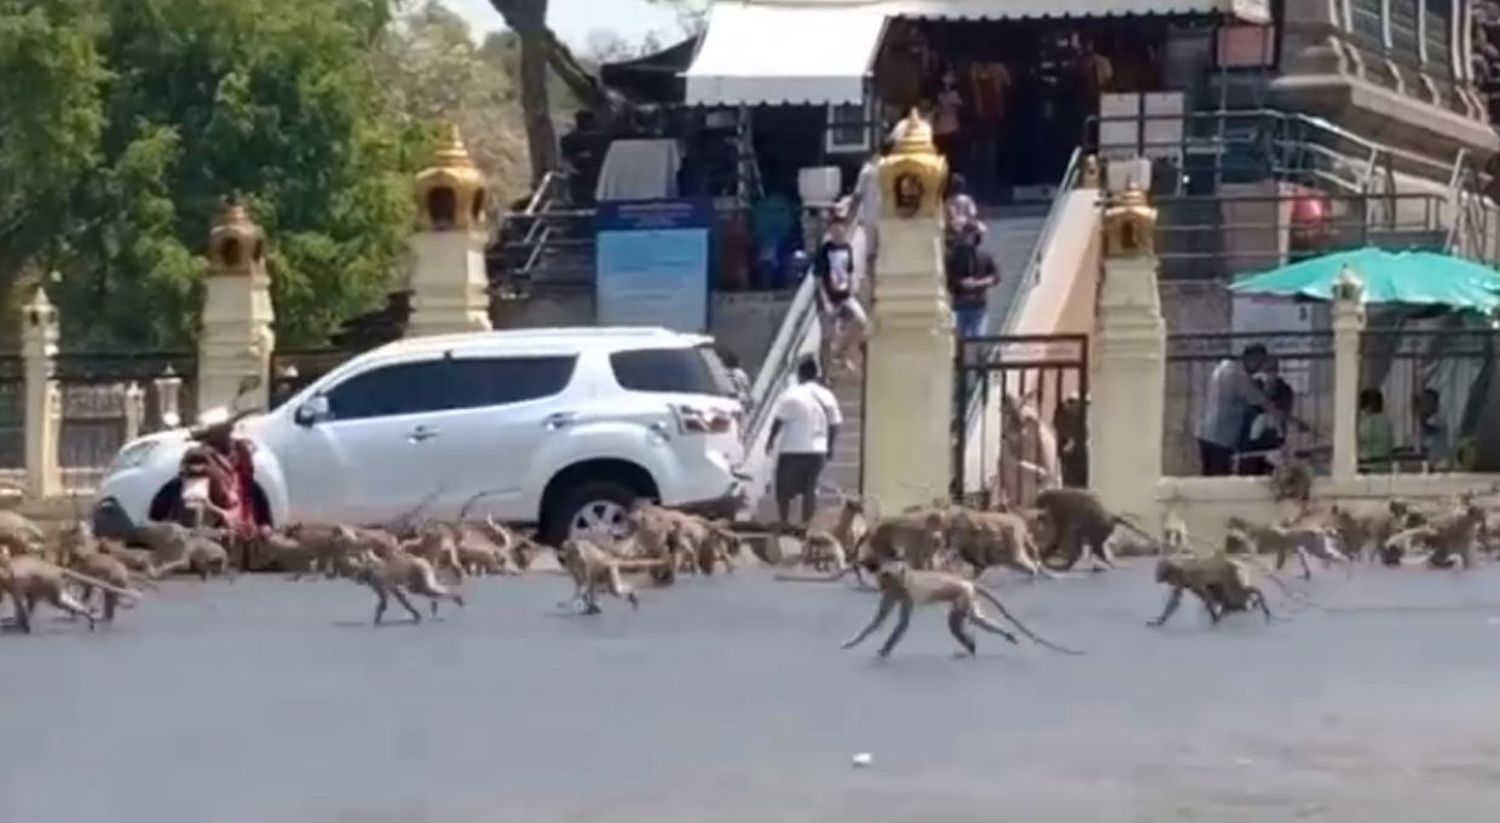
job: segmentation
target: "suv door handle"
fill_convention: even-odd
[[[407,436],[408,441],[414,443],[419,443],[437,437],[440,433],[437,429],[424,425],[418,425],[409,432]]]
[[[575,420],[577,416],[577,412],[565,411],[547,415],[543,420],[543,426],[549,430],[560,430],[572,424]]]

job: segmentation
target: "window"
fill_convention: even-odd
[[[448,362],[452,408],[478,408],[516,403],[549,397],[563,391],[570,382],[577,361],[573,356],[462,358]]]
[[[1450,78],[1453,74],[1451,41],[1454,0],[1426,0],[1424,6],[1426,53],[1428,70],[1437,77]]]
[[[827,125],[826,150],[830,153],[854,153],[870,151],[869,119],[864,104],[829,104],[827,112]]]
[[[432,360],[385,366],[361,373],[339,384],[327,392],[331,420],[344,421],[436,411],[449,407],[444,377],[444,361]]]
[[[711,350],[695,348],[672,348],[668,349],[646,349],[617,352],[610,357],[611,365],[617,381],[623,388],[633,391],[701,394],[731,397],[735,394],[723,367]]]
[[[1378,51],[1384,48],[1384,25],[1382,19],[1383,0],[1350,0],[1350,13],[1351,31],[1357,44],[1367,50]]]
[[[1274,57],[1274,29],[1270,26],[1236,25],[1218,29],[1217,60],[1219,66],[1225,68],[1261,68],[1273,66]]]
[[[1421,65],[1421,56],[1419,38],[1419,0],[1388,0],[1390,12],[1390,23],[1392,54],[1395,61],[1403,65],[1416,66]]]

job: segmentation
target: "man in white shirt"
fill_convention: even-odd
[[[788,525],[791,498],[801,496],[802,522],[804,526],[812,520],[815,511],[820,474],[833,452],[833,444],[842,419],[837,400],[829,390],[818,382],[818,366],[810,357],[798,365],[797,384],[787,389],[779,400],[775,419],[766,446],[767,455],[779,445],[774,484],[779,526]]]
[[[1211,374],[1197,436],[1199,444],[1201,471],[1204,476],[1223,476],[1233,474],[1234,455],[1239,447],[1244,426],[1254,408],[1271,409],[1271,404],[1255,382],[1254,376],[1266,366],[1269,356],[1265,346],[1253,344],[1245,348],[1239,359],[1227,358],[1220,362]]]

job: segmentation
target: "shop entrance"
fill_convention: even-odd
[[[1163,17],[1089,20],[937,21],[899,19],[892,21],[876,62],[875,93],[888,123],[918,105],[929,116],[940,149],[977,199],[990,203],[1045,198],[1059,180],[1075,147],[1093,142],[1085,127],[1090,116],[1097,113],[1101,93],[1165,90],[1161,57],[1171,22]]]

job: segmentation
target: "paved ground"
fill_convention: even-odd
[[[485,582],[472,589],[472,608],[439,623],[371,629],[369,595],[351,584],[247,578],[233,584],[180,583],[96,635],[48,618],[40,635],[0,637],[7,690],[0,716],[0,820],[18,823],[302,823],[413,821],[1029,821],[1387,821],[1492,819],[1500,791],[1500,568],[1471,575],[1368,569],[1352,580],[1329,574],[1311,584],[1320,610],[1272,599],[1291,619],[1270,626],[1243,617],[1211,630],[1196,606],[1163,631],[1143,627],[1162,601],[1140,565],[1119,573],[1030,585],[999,577],[1008,601],[1038,630],[1091,651],[1082,659],[988,642],[977,661],[954,661],[937,614],[925,614],[890,661],[875,663],[871,646],[842,654],[835,646],[868,616],[869,596],[831,586],[778,584],[755,572],[648,592],[638,614],[610,603],[601,619],[557,615],[561,578]],[[851,769],[850,756],[873,752],[873,768]]]

